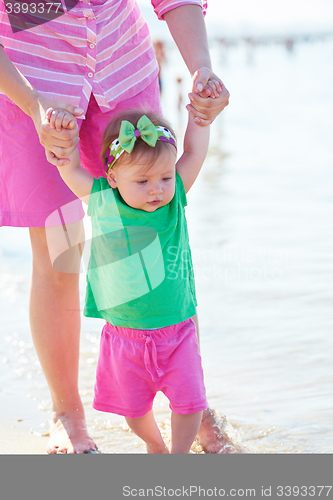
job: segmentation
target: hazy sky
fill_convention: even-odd
[[[288,29],[292,27],[296,29],[305,29],[314,28],[329,29],[333,31],[333,0],[245,0],[208,0],[209,6],[207,17],[207,22],[211,22],[215,19],[219,19],[223,24],[231,28],[236,29],[256,28],[267,29],[271,28]]]
[[[333,0],[214,0],[208,0],[208,11],[206,21],[209,28],[214,30],[219,29],[220,35],[222,30],[226,34],[246,34],[247,32],[282,33],[294,32],[333,31]],[[145,6],[143,12],[147,17],[148,7],[150,0],[139,0],[139,4]]]

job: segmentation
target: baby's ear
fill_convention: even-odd
[[[107,179],[109,184],[112,188],[116,188],[117,186],[117,184],[114,173],[112,169],[111,168],[107,175]]]

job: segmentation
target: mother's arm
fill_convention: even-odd
[[[76,123],[71,130],[66,130],[58,131],[50,127],[46,114],[48,108],[61,108],[65,109],[77,117],[83,114],[83,110],[72,105],[59,101],[50,100],[42,96],[17,69],[8,57],[3,47],[0,45],[0,90],[25,113],[32,118],[41,143],[45,149],[51,151],[59,158],[64,158],[74,150],[78,142],[78,127]]]
[[[222,85],[222,91],[218,97],[214,99],[207,99],[207,94],[201,92],[206,85],[209,79],[216,79],[221,82],[221,80],[213,73],[209,51],[205,23],[201,7],[197,5],[187,4],[178,7],[167,12],[163,16],[168,25],[171,34],[176,43],[181,54],[193,78],[193,87],[191,95],[191,104],[187,108],[190,113],[196,117],[196,122],[202,125],[210,124],[223,109],[228,105],[229,99],[229,91]]]

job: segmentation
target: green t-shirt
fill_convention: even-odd
[[[176,187],[174,196],[170,203],[152,212],[147,212],[130,207],[123,200],[118,190],[111,188],[105,178],[95,179],[89,199],[88,214],[91,218],[92,228],[91,254],[87,272],[87,281],[86,302],[84,312],[85,316],[102,318],[116,326],[138,329],[158,328],[179,323],[195,314],[196,301],[193,268],[184,208],[187,204],[185,191],[181,177],[176,172]]]

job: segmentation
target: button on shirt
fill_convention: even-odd
[[[153,81],[159,71],[147,26],[135,0],[80,0],[73,9],[54,20],[28,30],[21,31],[13,34],[5,9],[4,3],[0,1],[0,40],[12,62],[40,93],[51,99],[59,99],[87,110],[90,97],[92,92],[101,110],[106,112],[116,107],[119,102],[137,95]],[[150,0],[157,15],[161,20],[166,12],[182,5],[189,4],[202,5],[202,0]],[[0,97],[9,100],[5,95],[0,93]]]

